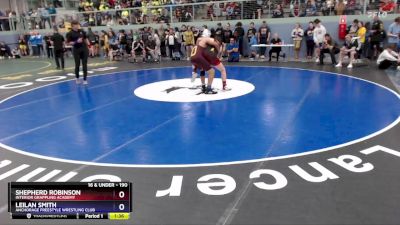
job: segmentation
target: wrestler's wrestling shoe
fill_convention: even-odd
[[[214,89],[207,89],[204,93],[208,95],[216,94],[219,92],[212,90]]]
[[[202,93],[205,93],[206,91],[207,90],[205,85],[202,85],[201,87]]]
[[[224,86],[222,89],[222,91],[230,91],[233,89],[227,86]]]
[[[191,82],[193,83],[196,79],[198,75],[196,72],[192,72]]]

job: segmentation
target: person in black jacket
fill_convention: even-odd
[[[5,43],[4,42],[0,42],[0,59],[2,59],[11,58],[12,56],[11,50],[9,46]]]
[[[377,15],[375,15],[372,22],[371,26],[370,35],[370,41],[369,39],[370,44],[370,48],[372,55],[371,57],[375,59],[375,57],[376,59],[382,50],[383,43],[386,35],[384,28],[383,22],[381,21]]]
[[[230,28],[230,24],[228,22],[227,24],[223,30],[222,33],[223,50],[223,56],[227,55],[226,48],[227,46],[230,42],[230,38],[234,37],[233,36],[233,33]]]
[[[273,60],[272,59],[272,53],[276,53],[276,60],[278,63],[281,50],[281,47],[277,46],[279,47],[272,47],[269,51],[269,61]],[[273,36],[273,38],[271,40],[271,44],[276,45],[282,45],[282,41],[279,37],[277,33],[276,32]]]
[[[239,21],[236,25],[235,32],[234,30],[234,35],[239,45],[239,51],[240,55],[244,56],[243,55],[243,41],[245,33],[244,29],[243,29],[241,21],[240,23]]]
[[[96,40],[96,36],[94,32],[92,30],[90,26],[88,29],[87,37],[89,42],[88,50],[89,48],[89,55],[90,57],[94,57],[96,54],[95,55]]]
[[[336,65],[336,60],[335,55],[339,53],[340,51],[338,47],[336,42],[334,41],[330,35],[331,34],[325,34],[324,41],[322,44],[322,45],[319,57],[319,61],[320,65],[323,65],[324,54],[327,53],[330,55],[331,59],[332,65]]]
[[[54,29],[54,33],[51,37],[51,42],[54,49],[53,48],[56,63],[57,69],[62,69],[63,71],[65,67],[64,56],[64,44],[65,40],[63,36],[59,33],[57,28]],[[61,68],[60,65],[60,60],[61,62]]]
[[[258,35],[257,40],[258,38],[258,44],[269,44],[270,40],[270,37],[271,31],[269,27],[265,21],[264,20],[260,28],[259,29]],[[263,59],[265,58],[266,47],[261,47],[260,50],[260,58]]]
[[[89,52],[88,49],[88,41],[87,37],[86,32],[80,29],[79,28],[80,25],[78,21],[75,20],[71,22],[71,24],[72,28],[70,32],[68,32],[66,36],[67,38],[67,43],[73,47],[73,54],[75,63],[75,67],[76,83],[78,84],[80,83],[79,76],[79,70],[81,61],[82,61],[83,75],[83,84],[87,85],[88,84],[87,79],[87,64]]]
[[[48,59],[52,58],[54,57],[53,50],[51,47],[52,46],[51,41],[51,36],[50,34],[46,34],[44,37],[46,51]]]

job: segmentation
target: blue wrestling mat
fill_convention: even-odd
[[[388,89],[376,84],[347,76],[324,72],[286,68],[254,67],[239,67],[228,67],[228,84],[233,90],[212,95],[205,95],[190,82],[191,71],[190,67],[121,72],[89,78],[89,86],[77,85],[72,81],[57,83],[20,94],[9,99],[0,104],[0,142],[2,146],[12,150],[18,150],[44,157],[49,157],[66,160],[116,164],[159,165],[223,163],[249,160],[253,160],[306,153],[314,150],[329,149],[360,141],[384,131],[398,122],[400,111],[400,100],[398,95]],[[213,86],[221,89],[221,80],[216,79]],[[200,84],[197,78],[196,85]]]

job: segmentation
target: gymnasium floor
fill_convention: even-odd
[[[227,65],[230,91],[208,96],[201,94],[198,87],[193,88],[189,78],[191,74],[190,64],[186,61],[155,64],[131,64],[124,62],[89,61],[89,86],[76,85],[72,75],[72,62],[68,61],[66,72],[55,71],[53,63],[42,59],[0,60],[0,188],[4,194],[0,196],[0,224],[21,224],[21,221],[12,221],[7,211],[7,183],[11,181],[79,181],[100,177],[133,182],[133,210],[130,221],[117,222],[125,224],[400,224],[400,138],[400,88],[400,74],[395,71],[378,71],[373,64],[356,67],[351,70],[334,68],[330,65],[320,66],[313,63],[294,63],[245,62]],[[67,220],[59,224],[109,224],[111,221],[77,221]],[[219,89],[222,83],[218,78],[213,85]],[[39,224],[55,224],[44,220]]]

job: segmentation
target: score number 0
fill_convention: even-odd
[[[120,191],[118,194],[118,197],[122,199],[125,197],[125,192],[124,191]],[[122,202],[118,207],[120,211],[123,211],[125,208],[125,206]]]

